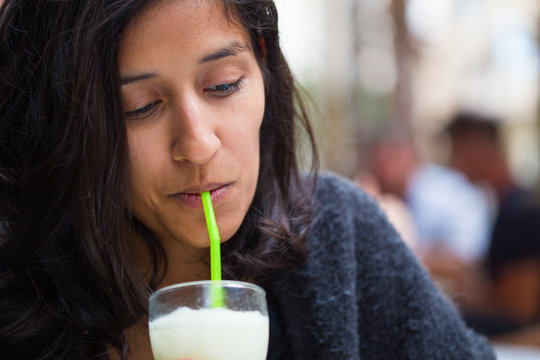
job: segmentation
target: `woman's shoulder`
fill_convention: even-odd
[[[317,185],[314,194],[314,206],[319,217],[323,216],[326,221],[330,220],[342,222],[357,222],[386,221],[384,214],[379,206],[372,196],[363,191],[360,186],[351,180],[337,174],[330,172],[324,172],[318,175]]]
[[[325,172],[320,174],[317,183],[313,198],[315,213],[314,225],[311,232],[310,241],[311,246],[321,247],[344,246],[350,246],[357,249],[362,248],[368,252],[374,252],[381,251],[391,244],[401,242],[400,237],[388,220],[387,216],[372,196],[363,191],[359,185],[352,181],[334,173]]]
[[[372,197],[362,190],[360,186],[351,180],[333,172],[321,172],[318,176],[315,192],[315,200],[320,204],[335,204],[340,207],[353,207],[361,205],[371,207],[377,207],[377,206]]]

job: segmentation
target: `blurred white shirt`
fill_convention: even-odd
[[[406,199],[415,223],[418,236],[418,250],[421,252],[430,248],[441,245],[454,252],[456,256],[465,262],[478,260],[484,257],[488,248],[491,229],[490,207],[487,196],[477,187],[467,180],[465,176],[454,170],[433,164],[425,164],[418,169],[409,181]]]

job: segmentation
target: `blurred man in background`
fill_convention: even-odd
[[[485,196],[460,173],[449,168],[438,165],[422,158],[416,148],[412,138],[408,133],[397,129],[390,129],[373,138],[367,149],[368,170],[375,178],[382,194],[393,194],[401,198],[407,205],[412,215],[417,235],[417,239],[415,251],[422,262],[445,291],[451,295],[464,292],[469,286],[468,268],[483,260],[487,248],[490,225],[489,207]]]
[[[488,186],[495,195],[497,208],[486,264],[487,276],[485,283],[478,283],[476,287],[476,295],[461,299],[463,304],[466,320],[479,331],[489,335],[496,335],[515,330],[520,327],[540,321],[540,206],[537,194],[519,186],[514,179],[509,168],[501,140],[498,119],[471,113],[461,112],[454,117],[447,127],[446,131],[451,141],[451,166],[466,174],[471,181]]]

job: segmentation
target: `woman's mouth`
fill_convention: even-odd
[[[205,191],[209,191],[211,196],[212,202],[214,205],[223,199],[230,187],[230,184],[223,184],[215,185],[210,184],[202,187],[191,188],[181,192],[170,195],[169,196],[173,197],[180,202],[185,205],[194,208],[203,208],[201,197],[201,193]]]

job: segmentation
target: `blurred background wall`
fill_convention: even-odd
[[[364,167],[361,148],[371,135],[383,127],[396,123],[411,130],[426,157],[444,162],[448,151],[446,143],[439,135],[455,110],[464,109],[486,113],[500,118],[510,164],[517,179],[527,186],[537,181],[540,172],[539,99],[540,68],[538,34],[540,26],[540,0],[276,0],[280,16],[281,43],[298,81],[308,92],[316,107],[315,120],[322,156],[322,166],[352,178]]]

